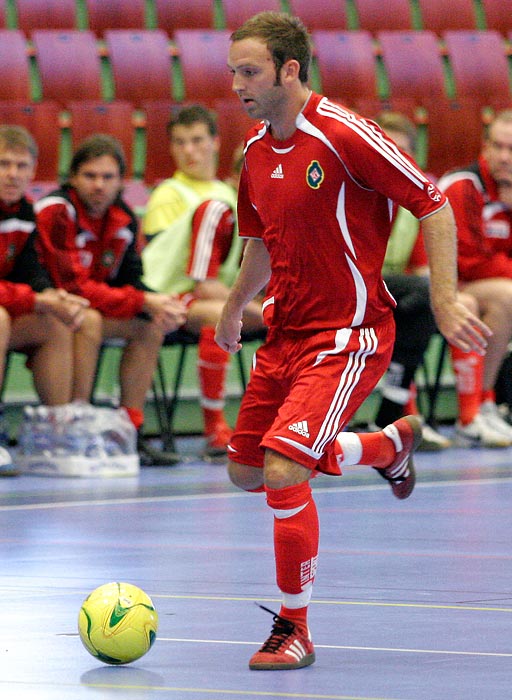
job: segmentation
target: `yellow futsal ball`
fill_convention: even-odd
[[[84,601],[79,612],[78,627],[82,643],[89,652],[104,663],[117,665],[129,663],[143,656],[151,647],[156,637],[158,622],[158,615],[149,596],[141,589],[134,585],[127,583],[111,582],[96,588]]]

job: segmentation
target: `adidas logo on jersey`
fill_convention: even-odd
[[[288,429],[301,435],[304,437],[308,438],[310,437],[309,432],[307,421],[299,421],[287,427]]]
[[[284,177],[283,169],[281,164],[279,164],[274,170],[271,175],[271,178],[283,179]]]

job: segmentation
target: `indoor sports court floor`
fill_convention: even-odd
[[[261,495],[244,494],[230,487],[223,467],[191,460],[175,468],[145,468],[137,479],[82,480],[24,477],[0,481],[0,697],[24,700],[255,700],[259,699],[386,700],[509,700],[512,696],[512,450],[450,450],[416,456],[420,480],[412,497],[402,503],[393,498],[387,485],[369,469],[353,468],[341,479],[321,477],[313,483],[322,524],[320,564],[311,607],[311,624],[318,660],[312,667],[290,672],[252,672],[247,667],[248,658],[268,636],[272,620],[256,603],[279,609],[273,578],[272,522]],[[144,588],[152,597],[160,617],[159,637],[147,655],[129,666],[104,666],[85,651],[78,637],[76,621],[81,602],[91,589],[111,580],[125,580]]]

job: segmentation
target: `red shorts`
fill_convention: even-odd
[[[298,338],[282,337],[271,337],[258,349],[249,384],[242,400],[235,430],[229,446],[229,456],[232,461],[254,467],[263,467],[264,448],[269,448],[308,468],[329,474],[341,474],[335,455],[335,438],[345,427],[363,402],[370,394],[389,365],[394,344],[395,326],[392,317],[376,327],[324,331],[311,336]]]

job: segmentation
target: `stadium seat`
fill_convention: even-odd
[[[76,0],[16,0],[15,4],[17,15],[17,28],[23,31],[30,36],[34,30],[41,29],[77,29],[77,23]]]
[[[501,102],[512,99],[510,88],[510,80],[507,53],[503,36],[494,30],[482,31],[451,30],[443,33],[446,48],[454,79],[457,98],[464,97],[472,97],[477,99],[481,105],[492,105],[497,101]]]
[[[432,31],[386,31],[378,32],[376,36],[381,48],[382,60],[387,75],[390,97],[407,97],[414,98],[420,101],[426,96],[445,96],[445,85],[442,59],[437,37]]]
[[[220,141],[220,148],[218,168],[218,177],[224,179],[230,175],[232,167],[233,154],[238,147],[243,143],[245,135],[250,127],[255,123],[244,111],[239,100],[235,98],[227,98],[222,100],[216,100],[213,104],[213,108],[217,115]]]
[[[0,63],[4,76],[9,76],[9,78],[0,81],[0,100],[30,100],[31,96],[31,90],[29,60],[27,52],[26,36],[19,30],[14,30],[2,29],[0,32]]]
[[[314,30],[311,34],[321,82],[321,91],[328,96],[341,98],[345,104],[351,104],[355,100],[364,97],[378,97],[375,51],[371,34],[365,31],[353,31],[339,32],[331,30]]]
[[[175,165],[171,157],[169,149],[169,141],[166,130],[172,107],[176,106],[176,102],[169,100],[148,100],[143,102],[141,106],[145,116],[145,154],[144,181],[149,187],[153,186],[163,179],[171,176],[175,169]]]
[[[480,107],[477,101],[471,98],[461,98],[456,101],[442,100],[438,98],[426,98],[424,102],[428,138],[426,170],[439,177],[445,172],[456,167],[467,165],[476,159],[481,148],[484,124]]]
[[[473,0],[434,0],[418,0],[422,21],[422,25],[423,29],[430,30],[439,34],[446,30],[457,29],[466,29],[475,30],[477,27],[477,22]]]
[[[384,30],[406,30],[413,29],[411,8],[409,0],[354,0],[358,15],[359,29],[365,30],[374,33]]]
[[[57,182],[59,175],[59,163],[61,136],[61,105],[54,101],[44,101],[37,103],[14,101],[0,100],[0,122],[16,124],[28,129],[36,141],[39,149],[39,158],[35,177],[35,181],[48,181]]]
[[[43,98],[56,100],[64,103],[69,100],[88,99],[102,99],[101,65],[95,36],[91,31],[70,30],[66,31],[40,29],[32,32],[32,40],[34,44],[37,64],[41,81]]]
[[[485,14],[486,24],[486,28],[501,32],[506,37],[512,30],[512,0],[482,0],[482,3]]]
[[[225,22],[225,26],[232,30],[236,29],[242,25],[244,21],[253,15],[266,10],[281,12],[281,4],[280,0],[251,0],[251,2],[240,2],[240,0],[222,0],[222,5],[224,13]]]
[[[133,173],[133,158],[135,129],[134,120],[134,108],[131,103],[124,101],[114,101],[109,103],[94,101],[70,101],[67,106],[70,116],[70,122],[72,147],[73,151],[83,139],[94,133],[107,133],[118,139],[123,147],[127,163],[127,177],[131,177]]]
[[[0,29],[4,29],[6,26],[6,0],[0,0]]]
[[[351,106],[356,112],[363,116],[374,119],[381,113],[385,111],[401,112],[414,122],[416,119],[418,108],[418,104],[415,99],[406,97],[402,98],[398,97],[385,100],[376,98],[372,99],[364,98],[357,100]]]
[[[157,22],[157,26],[168,33],[172,37],[176,29],[214,28],[214,14],[213,10],[214,6],[212,0],[187,0],[185,3],[178,0],[171,1],[167,0],[154,0],[154,5],[156,10]]]
[[[332,0],[317,0],[315,3],[310,0],[289,0],[290,12],[294,15],[299,16],[309,30],[345,30],[348,28],[345,4],[342,0],[337,0],[333,3]]]
[[[86,0],[85,4],[87,9],[89,29],[93,31],[99,36],[103,35],[104,31],[108,29],[146,29],[145,8],[146,5],[145,0],[129,0],[129,2],[122,0]]]
[[[210,103],[215,99],[232,96],[231,87],[232,83],[231,76],[227,67],[230,30],[219,30],[183,29],[175,31],[174,38],[177,48],[184,84],[184,98],[188,101],[200,101]]]
[[[139,106],[143,100],[149,97],[153,99],[164,99],[172,97],[172,74],[168,35],[161,30],[142,30],[138,31],[114,29],[104,33],[115,85],[115,98],[132,102],[135,106]]]

